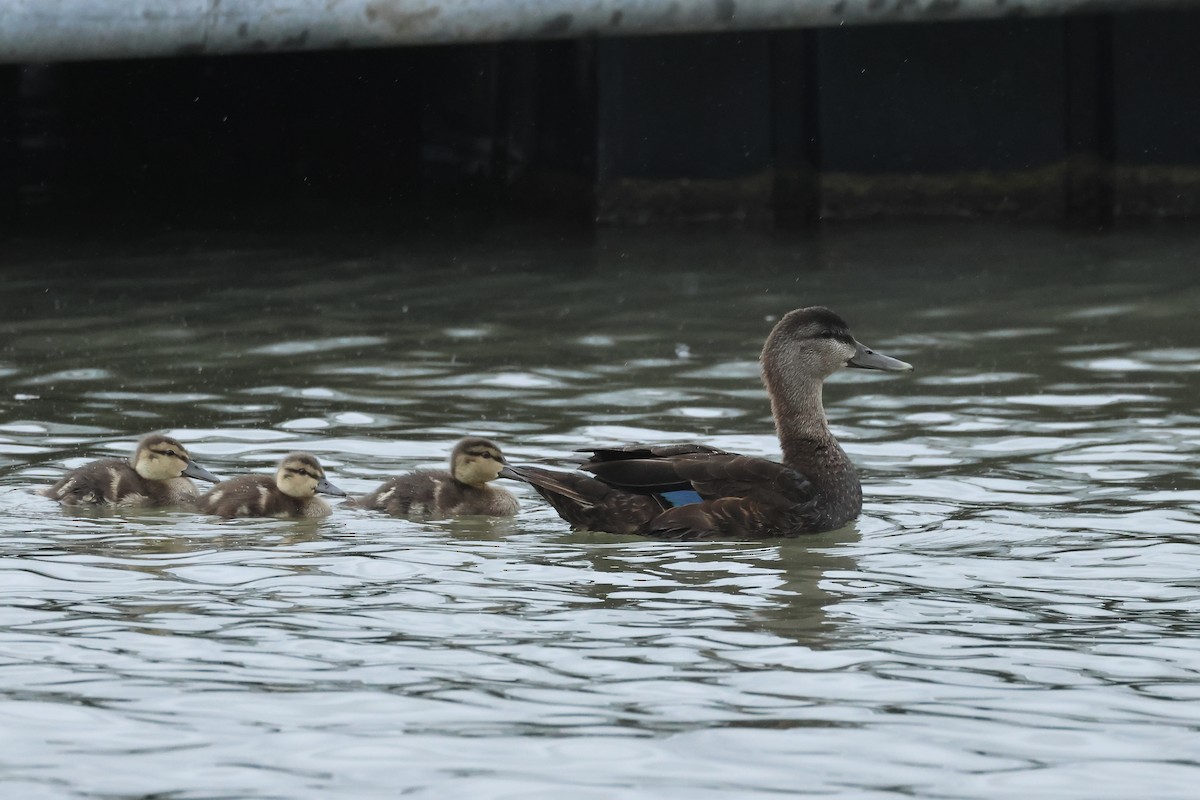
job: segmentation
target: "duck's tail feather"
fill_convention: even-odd
[[[551,495],[571,501],[584,508],[592,508],[609,488],[592,477],[578,473],[565,473],[536,467],[508,465],[499,472],[500,476],[521,481],[530,484],[549,500]]]
[[[613,487],[590,475],[579,472],[563,472],[528,466],[507,466],[499,472],[501,476],[529,483],[555,510],[561,517],[577,528],[625,534],[639,533],[646,524],[661,513],[665,502],[652,495],[643,495]]]

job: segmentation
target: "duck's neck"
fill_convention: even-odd
[[[791,381],[785,386],[778,382],[768,381],[774,418],[785,464],[805,475],[813,485],[821,499],[821,512],[828,526],[838,526],[857,515],[861,508],[861,485],[854,466],[829,429],[822,403],[822,381]]]
[[[822,398],[822,381],[807,381],[785,387],[770,386],[772,410],[785,463],[807,474],[812,474],[807,467],[819,465],[826,470],[832,462],[849,464],[848,459],[829,429],[824,412]]]

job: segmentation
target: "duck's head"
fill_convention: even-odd
[[[310,498],[319,493],[337,496],[346,496],[346,492],[326,481],[324,470],[315,456],[304,452],[295,452],[288,455],[280,462],[275,478],[276,484],[280,491],[289,496],[302,499]]]
[[[451,454],[451,473],[456,481],[473,486],[479,486],[496,479],[506,464],[505,458],[496,444],[484,438],[471,437],[462,440],[457,443]]]
[[[893,372],[907,372],[913,369],[912,365],[877,352],[857,341],[842,318],[821,305],[793,310],[786,314],[775,326],[768,337],[762,352],[762,362],[765,374],[769,376],[791,376],[796,380],[823,380],[844,367],[871,369]]]
[[[148,480],[171,480],[184,476],[217,483],[220,479],[192,461],[190,455],[181,443],[171,437],[159,434],[152,434],[143,438],[138,444],[133,455],[131,465],[140,476]]]

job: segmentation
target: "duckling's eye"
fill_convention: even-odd
[[[167,452],[166,450],[166,455],[172,457],[176,457],[177,455],[175,451],[173,450],[168,450]]]
[[[829,339],[834,338],[834,334],[832,330],[826,329],[820,333],[820,337],[825,339]]]
[[[485,452],[480,455],[484,458],[490,460],[494,459],[494,457],[492,453],[488,452]]]

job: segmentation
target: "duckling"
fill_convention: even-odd
[[[130,459],[104,459],[91,462],[68,473],[52,486],[42,490],[41,494],[68,506],[105,505],[127,507],[157,507],[193,504],[196,499],[196,489],[188,477],[214,482],[221,480],[193,461],[184,446],[174,438],[159,434],[150,434],[141,439]]]
[[[592,454],[579,468],[590,474],[561,472],[530,466],[505,466],[500,475],[529,483],[568,522],[579,528],[674,539],[732,538],[759,539],[828,531],[843,526],[860,515],[862,504],[861,483],[852,463],[829,429],[822,404],[823,380],[844,367],[909,373],[913,366],[869,349],[854,338],[844,320],[824,307],[816,306],[789,311],[772,329],[761,353],[762,372],[781,446],[784,463],[724,451],[698,444],[648,445],[582,450]]]
[[[316,518],[328,516],[331,512],[330,506],[315,494],[320,493],[337,496],[346,496],[345,492],[327,481],[324,470],[315,456],[305,452],[292,452],[281,461],[273,478],[266,475],[244,475],[219,483],[198,500],[199,510],[227,518],[238,517]]]
[[[460,440],[453,449],[450,460],[450,470],[421,470],[386,481],[372,493],[350,502],[356,507],[383,511],[396,516],[446,517],[465,515],[514,516],[518,510],[518,501],[509,491],[486,485],[497,478],[506,461],[497,445],[485,438],[471,437]]]

